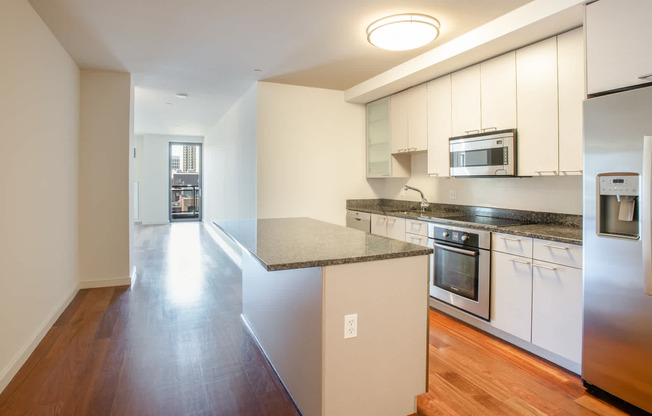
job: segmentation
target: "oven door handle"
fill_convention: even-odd
[[[462,254],[473,256],[477,256],[480,254],[478,253],[479,252],[466,250],[454,247],[435,243],[434,246],[446,250],[451,251]]]

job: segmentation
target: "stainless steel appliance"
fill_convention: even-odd
[[[584,257],[584,309],[582,379],[589,390],[598,389],[605,391],[647,411],[652,412],[652,243],[651,199],[652,151],[652,137],[652,86],[588,99],[584,104],[584,224],[583,235]]]
[[[369,233],[371,232],[371,218],[369,213],[361,212],[357,211],[347,210],[346,221],[346,227],[357,229]]]
[[[450,151],[450,176],[464,176],[516,176],[516,129],[510,129],[455,137],[451,137],[449,141]]]
[[[489,320],[490,304],[490,232],[486,231],[431,223],[428,227],[428,233],[429,241],[434,241],[434,251],[433,272],[430,295],[435,298],[488,321]]]

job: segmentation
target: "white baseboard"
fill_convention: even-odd
[[[0,393],[6,388],[9,383],[15,376],[51,328],[56,321],[74,298],[78,292],[79,288],[75,287],[72,291],[56,310],[52,312],[40,326],[29,342],[24,346],[16,357],[2,374],[0,374]]]
[[[78,284],[80,289],[100,288],[108,287],[125,286],[130,286],[132,282],[132,277],[128,277],[124,278],[119,278],[99,280],[82,281]],[[136,271],[132,270],[132,274]]]
[[[229,239],[229,237],[215,225],[204,221],[201,222],[214,240],[225,252],[234,263],[240,268],[242,268],[242,252],[237,250],[243,250],[236,243]]]

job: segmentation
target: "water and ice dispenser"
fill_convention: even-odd
[[[635,239],[640,238],[639,229],[639,174],[633,173],[604,173],[598,175],[598,201],[597,217],[598,236]]]

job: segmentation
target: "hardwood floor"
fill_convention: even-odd
[[[221,250],[199,223],[182,223],[169,226],[140,227],[137,234],[135,263],[140,273],[132,287],[81,290],[0,397],[0,415],[178,415],[257,415],[298,415],[277,378],[241,323],[241,272]]]
[[[431,309],[430,313],[429,378],[429,392],[418,397],[418,415],[451,415],[590,415],[616,416],[627,414],[585,392],[579,377],[545,361],[539,359],[517,348],[498,339],[480,332],[464,324]]]
[[[0,397],[0,415],[180,415],[251,415],[290,416],[298,415],[282,385],[244,328],[241,319],[241,278],[239,270],[198,223],[180,223],[169,226],[146,226],[137,228],[135,260],[140,274],[131,287],[81,290]],[[586,394],[577,377],[431,310],[430,347],[430,391],[418,398],[418,415],[620,415],[625,414]]]

